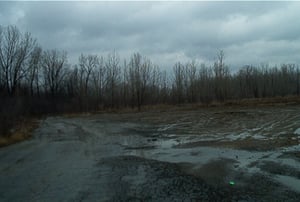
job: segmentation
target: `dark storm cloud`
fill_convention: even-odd
[[[199,62],[206,62],[210,63],[214,60],[216,52],[220,49],[225,50],[227,63],[235,67],[244,64],[248,64],[293,62],[300,63],[298,55],[300,48],[300,31],[299,14],[300,3],[296,2],[162,2],[34,2],[0,2],[0,25],[16,24],[22,30],[30,31],[38,40],[44,48],[55,48],[67,50],[71,61],[75,63],[79,53],[92,53],[105,54],[115,49],[121,56],[128,57],[131,53],[138,51],[165,67],[170,67],[177,61],[197,60]]]

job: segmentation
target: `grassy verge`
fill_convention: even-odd
[[[18,142],[23,141],[32,137],[32,131],[38,127],[38,120],[36,119],[28,119],[30,120],[22,121],[20,123],[16,124],[17,126],[9,132],[11,133],[9,134],[4,136],[0,136],[0,147],[2,147],[10,145]]]

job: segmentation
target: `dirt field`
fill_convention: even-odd
[[[40,122],[39,128],[35,130],[32,139],[24,142],[0,149],[0,201],[300,201],[300,106],[294,106],[269,107],[220,107],[205,109],[156,111],[136,113],[102,114],[67,117],[50,117]]]

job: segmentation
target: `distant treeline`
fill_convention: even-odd
[[[300,77],[299,67],[294,64],[283,64],[279,67],[256,66],[247,66],[241,67],[238,72],[232,73],[224,61],[224,51],[219,51],[215,62],[212,66],[200,65],[192,61],[185,64],[178,62],[173,66],[173,72],[168,74],[139,53],[134,53],[128,60],[121,61],[117,53],[113,52],[104,57],[99,55],[85,54],[80,55],[77,64],[72,65],[67,62],[67,52],[55,50],[43,50],[30,33],[22,33],[15,26],[0,27],[0,121],[2,128],[2,134],[6,133],[15,120],[23,116],[38,115],[52,113],[68,112],[91,111],[111,108],[115,109],[129,107],[140,109],[144,105],[169,104],[200,103],[223,102],[229,100],[237,100],[247,98],[257,98],[294,95],[299,95],[300,91],[299,81]]]

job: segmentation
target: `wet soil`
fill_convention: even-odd
[[[40,122],[40,126],[34,132],[33,139],[0,149],[0,201],[300,201],[300,158],[299,154],[300,126],[300,107],[294,106],[281,106],[279,107],[261,107],[255,108],[235,107],[188,110],[158,111],[135,113],[101,114],[67,117],[50,117]]]

